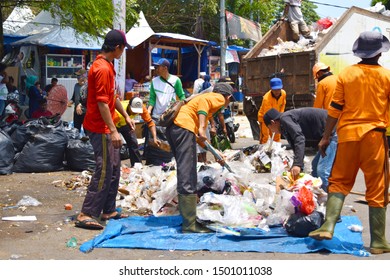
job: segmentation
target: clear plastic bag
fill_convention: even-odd
[[[38,206],[43,204],[36,199],[30,196],[26,195],[24,196],[23,196],[21,200],[15,205],[20,206]]]

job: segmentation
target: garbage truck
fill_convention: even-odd
[[[332,73],[337,74],[346,66],[357,63],[360,59],[354,56],[352,50],[352,45],[362,31],[377,30],[390,39],[390,17],[353,6],[349,9],[327,29],[318,33],[316,40],[301,48],[293,47],[286,52],[286,46],[277,46],[292,41],[292,31],[287,21],[278,21],[251,50],[243,57],[244,77],[243,93],[246,100],[252,99],[256,101],[257,108],[260,108],[262,97],[269,89],[269,80],[276,76],[282,78],[284,89],[287,94],[287,101],[286,110],[303,107],[311,107],[314,101],[316,86],[312,71],[314,64],[320,61],[330,66]],[[390,68],[390,52],[382,53],[379,63],[385,67]],[[245,107],[248,102],[244,102],[244,112],[248,111]]]

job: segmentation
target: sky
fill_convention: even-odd
[[[313,0],[318,7],[316,11],[321,18],[327,17],[328,16],[336,18],[340,17],[347,9],[317,4],[321,3],[343,7],[347,7],[348,8],[352,6],[360,7],[361,8],[365,8],[370,7],[371,1],[372,0],[318,0]]]

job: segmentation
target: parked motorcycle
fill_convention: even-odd
[[[234,124],[234,118],[231,110],[230,105],[222,112],[223,114],[224,120],[226,128],[228,138],[231,143],[235,143],[235,133],[238,129],[240,125],[238,124]],[[223,127],[220,123],[218,116],[217,118],[216,116],[215,121],[218,135],[222,135],[224,134]]]
[[[12,92],[14,93],[9,93],[7,97],[7,104],[4,111],[3,115],[0,121],[2,123],[9,124],[14,122],[15,121],[19,120],[20,115],[21,113],[21,109],[18,104],[19,99],[19,95],[18,92]]]

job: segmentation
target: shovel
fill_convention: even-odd
[[[219,154],[214,148],[208,141],[203,142],[205,143],[207,150],[211,152],[218,160],[223,160],[221,156]],[[229,172],[234,173],[230,167],[226,162],[224,162],[224,166]]]

